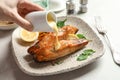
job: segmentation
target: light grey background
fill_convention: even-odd
[[[106,51],[104,55],[99,59],[93,63],[84,67],[80,69],[79,69],[69,72],[61,74],[50,76],[36,77],[30,76],[24,73],[20,70],[16,64],[12,55],[11,48],[11,37],[13,30],[8,31],[4,31],[0,30],[0,80],[57,80],[94,80],[120,80],[120,67],[113,62],[112,56],[108,48],[109,47],[106,47]],[[112,43],[115,44],[119,44],[115,46],[118,46],[120,43],[120,39],[119,35],[120,33],[119,29],[120,25],[119,18],[120,20],[120,1],[118,0],[87,0],[89,1],[87,7],[88,5],[88,12],[84,14],[82,14],[76,15],[86,21],[90,25],[94,25],[93,16],[100,15],[103,19],[104,22],[106,26],[105,26],[107,30]],[[57,14],[57,16],[65,15],[65,10]]]

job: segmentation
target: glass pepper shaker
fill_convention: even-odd
[[[76,13],[75,12],[75,5],[73,1],[74,0],[68,0],[66,3],[66,7],[67,13],[68,15]]]

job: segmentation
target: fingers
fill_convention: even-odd
[[[14,18],[13,16],[14,22],[15,22],[22,27],[27,30],[32,31],[33,29],[32,24],[30,22],[23,18],[25,15],[30,12],[35,11],[43,11],[44,9],[40,6],[31,2],[27,0],[24,0],[19,3],[18,4],[17,8],[18,6],[18,12],[17,12],[15,13],[14,14]],[[23,17],[22,17],[17,13],[19,12],[20,13]],[[20,10],[21,11],[19,11],[19,10]]]
[[[43,11],[44,9],[40,6],[27,0],[23,0],[19,3],[18,4],[18,8],[17,6],[18,10],[18,13],[23,17],[25,17],[25,15],[31,12],[36,11]],[[23,3],[23,1],[24,1],[24,2]]]
[[[18,7],[21,8],[25,8],[32,11],[43,11],[45,9],[40,6],[27,0],[24,1],[23,3],[23,1],[18,4]]]
[[[38,10],[43,11],[45,9],[40,6],[34,3],[27,1],[26,4],[26,8],[33,10],[37,10],[38,12]]]
[[[29,31],[32,31],[33,29],[32,24],[28,21],[20,16],[18,13],[14,13],[14,16],[12,17],[13,21],[19,25],[23,28]]]
[[[23,18],[26,14],[33,11],[43,11],[44,9],[40,6],[31,2],[30,2],[27,0],[20,0],[20,1],[17,5],[17,10],[16,8],[11,11],[11,9],[9,13],[11,13],[11,15],[7,15],[11,18],[10,19],[14,20],[12,21],[16,23],[25,29],[31,31],[33,30],[32,24],[30,22]],[[22,15],[23,17],[19,16]],[[19,13],[21,14],[18,14]]]

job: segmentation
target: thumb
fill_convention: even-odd
[[[28,21],[22,17],[17,13],[14,13],[13,21],[23,28],[29,31],[32,31],[33,29],[32,24]]]

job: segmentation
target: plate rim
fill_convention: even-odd
[[[13,24],[12,24],[4,26],[5,25],[1,26],[3,25],[0,26],[0,30],[9,30],[17,28],[19,26],[15,23]]]

